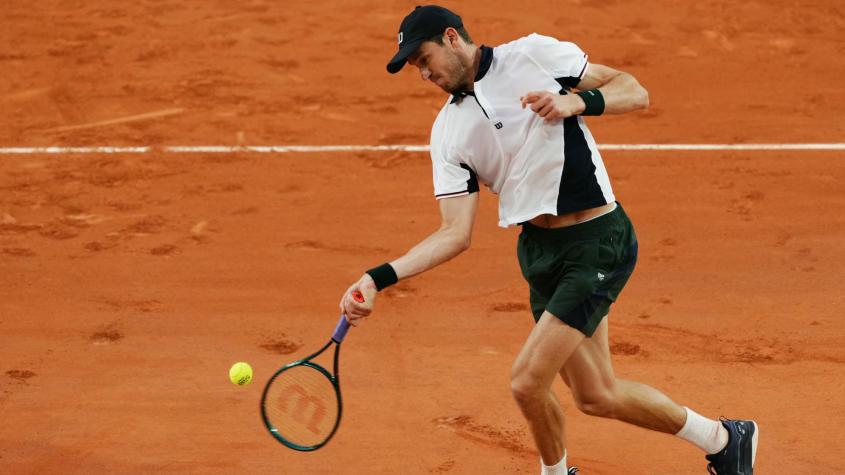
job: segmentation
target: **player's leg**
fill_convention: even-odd
[[[645,384],[616,378],[612,368],[608,339],[608,320],[604,318],[591,338],[585,339],[569,358],[560,373],[566,383],[570,388],[578,408],[587,414],[616,419],[645,428],[675,435],[697,446],[708,454],[707,459],[718,474],[752,474],[756,452],[758,430],[755,422],[742,420],[730,420],[716,421],[702,416],[688,408],[678,405],[662,392]]]
[[[634,228],[620,205],[615,211],[605,216],[594,238],[597,248],[595,258],[576,270],[582,284],[586,282],[592,285],[590,294],[573,305],[573,295],[559,290],[552,296],[547,306],[555,315],[564,315],[563,321],[584,321],[581,328],[588,337],[573,353],[561,373],[571,388],[577,405],[583,411],[589,414],[617,419],[646,428],[674,434],[681,430],[686,420],[686,411],[661,392],[645,384],[616,378],[612,368],[609,349],[607,313],[620,294],[634,270],[637,261],[638,247]]]
[[[597,270],[598,250],[596,239],[602,235],[609,221],[615,221],[619,218],[607,214],[590,222],[569,227],[548,229],[525,224],[518,240],[517,252],[523,275],[529,284],[531,309],[537,323],[518,356],[512,371],[512,389],[514,397],[527,420],[543,462],[543,473],[566,473],[566,455],[563,428],[563,413],[559,404],[550,391],[553,380],[577,346],[591,333],[598,321],[589,321],[590,312],[583,311],[583,304],[595,291],[599,282],[607,277]]]
[[[645,384],[616,378],[611,363],[608,338],[608,319],[604,317],[591,338],[587,338],[573,353],[561,371],[561,375],[571,390],[577,407],[586,414],[617,419],[642,427],[675,435],[683,427],[686,417],[685,409],[674,402],[663,393]]]
[[[552,383],[569,357],[585,338],[584,334],[565,324],[548,312],[544,312],[529,336],[513,365],[511,379],[511,388],[514,398],[527,421],[544,465],[555,466],[561,462],[565,454],[563,427],[563,413],[557,400],[551,392]]]

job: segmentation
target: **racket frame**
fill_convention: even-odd
[[[340,423],[343,408],[339,380],[339,362],[340,342],[333,337],[329,342],[316,352],[306,357],[286,365],[278,370],[270,379],[264,388],[261,400],[261,409],[262,419],[270,434],[278,441],[291,449],[304,452],[315,451],[328,443],[337,431]],[[275,427],[270,423],[265,410],[267,393],[277,377],[286,371],[297,366],[306,366],[323,374],[331,383],[334,389],[337,400],[338,410],[336,421],[329,435],[319,445],[305,446],[294,443],[283,438]],[[325,352],[332,345],[336,345],[333,360],[333,374],[322,366],[310,361]],[[345,323],[345,317],[341,316],[342,320]]]
[[[261,413],[263,422],[270,433],[277,441],[294,450],[306,452],[317,450],[327,444],[337,431],[340,423],[343,409],[339,380],[339,357],[340,347],[350,327],[349,321],[343,313],[339,319],[329,342],[316,352],[306,357],[286,365],[281,368],[273,374],[266,384],[262,393],[261,404]],[[336,395],[338,408],[337,417],[331,432],[320,444],[305,446],[288,441],[279,434],[278,430],[270,423],[265,410],[268,391],[277,377],[286,371],[298,366],[306,366],[319,372],[329,380],[333,387]],[[333,374],[322,366],[311,361],[329,348],[334,343],[335,349],[333,360]],[[353,298],[362,304],[365,300],[363,293],[357,290],[352,293]]]

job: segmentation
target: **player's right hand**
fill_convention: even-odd
[[[341,313],[344,314],[351,325],[356,326],[373,311],[377,289],[375,283],[369,275],[365,273],[358,281],[350,286],[343,295],[339,305]]]

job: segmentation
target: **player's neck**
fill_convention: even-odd
[[[474,90],[474,81],[477,76],[480,65],[482,52],[478,46],[474,45],[466,45],[471,49],[470,54],[472,58],[472,64],[468,71],[468,77],[466,78],[467,90],[472,91]]]

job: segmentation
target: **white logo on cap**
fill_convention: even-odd
[[[398,34],[398,44],[401,45],[403,41],[403,32],[400,31]]]

